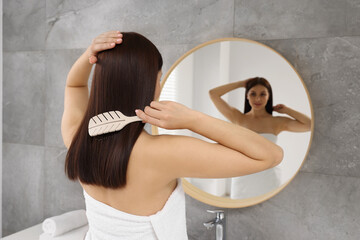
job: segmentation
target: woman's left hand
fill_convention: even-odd
[[[101,34],[95,38],[93,40],[90,46],[86,49],[88,56],[90,65],[91,64],[95,64],[97,61],[97,54],[102,51],[110,49],[115,47],[116,44],[121,44],[122,42],[122,38],[123,36],[120,31],[110,31]]]
[[[286,113],[287,108],[288,107],[283,104],[277,104],[277,105],[273,107],[273,111],[275,111],[279,113]]]

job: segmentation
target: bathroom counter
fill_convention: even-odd
[[[39,236],[43,233],[42,227],[42,223],[39,224],[34,226],[23,230],[3,238],[1,239],[4,240],[39,240]],[[88,230],[88,225],[85,225],[85,226],[78,228],[59,236],[52,239],[56,240],[83,240]]]
[[[39,240],[39,237],[42,232],[42,223],[39,224],[34,226],[23,230],[13,234],[6,237],[2,238],[2,240]]]

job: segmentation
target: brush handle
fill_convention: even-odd
[[[131,116],[133,117],[126,117],[126,121],[129,123],[138,121],[142,121],[142,119],[140,119],[140,118],[136,116]]]

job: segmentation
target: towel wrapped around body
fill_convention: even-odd
[[[84,194],[86,206],[86,212],[89,224],[89,229],[86,235],[85,240],[163,240],[188,240],[186,228],[185,203],[185,195],[182,186],[182,182],[180,178],[177,181],[177,186],[172,193],[161,210],[154,214],[149,216],[143,216],[135,215],[124,212],[98,201],[87,194],[84,189]]]

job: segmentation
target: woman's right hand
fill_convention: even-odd
[[[97,61],[97,55],[99,52],[113,48],[117,44],[121,44],[122,42],[122,38],[123,36],[120,31],[110,31],[101,34],[95,38],[93,39],[92,44],[88,47],[87,51],[90,65],[91,64],[95,64]]]
[[[192,125],[196,119],[197,112],[179,103],[170,101],[152,101],[150,105],[145,107],[144,111],[138,109],[135,111],[137,116],[142,119],[144,123],[149,123],[156,126],[167,129],[190,129]]]

